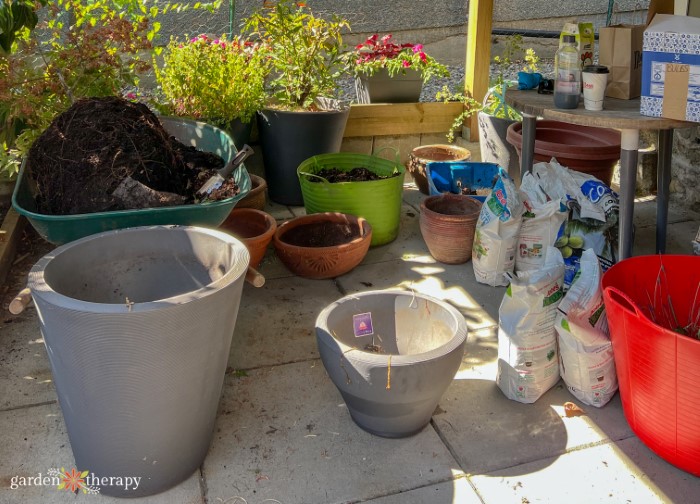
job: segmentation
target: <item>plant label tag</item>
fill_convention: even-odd
[[[353,315],[353,328],[355,337],[361,337],[371,335],[373,334],[373,327],[371,315],[371,311],[367,313],[357,314]]]

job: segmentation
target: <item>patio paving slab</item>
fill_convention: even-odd
[[[65,490],[59,490],[54,486],[20,486],[14,490],[10,488],[12,476],[35,477],[40,473],[45,477],[50,468],[64,468],[68,471],[75,466],[74,459],[60,409],[57,403],[52,404],[0,412],[0,445],[2,449],[0,459],[0,504],[34,503],[49,504],[63,504],[77,501],[84,498],[87,502],[99,504],[123,504],[126,500],[102,495],[76,496]],[[204,504],[199,474],[197,470],[190,478],[172,489],[154,496],[132,499],[127,502],[155,504]]]
[[[332,280],[311,280],[293,276],[288,278],[267,280],[266,284],[259,289],[246,284],[243,292],[230,352],[229,365],[237,369],[246,369],[280,364],[318,358],[318,354],[314,331],[316,317],[321,310],[342,296]]]
[[[468,474],[482,474],[497,470],[503,470],[533,461],[540,461],[542,470],[549,465],[547,458],[608,441],[624,439],[633,436],[632,432],[624,418],[618,394],[607,405],[600,409],[581,404],[567,391],[562,380],[533,404],[523,404],[507,399],[496,385],[494,372],[492,376],[481,379],[460,379],[459,375],[440,400],[440,410],[433,417],[434,425],[459,462],[462,469]],[[565,418],[564,405],[567,400],[576,403],[586,412],[585,416]]]
[[[483,504],[481,500],[466,478],[462,477],[454,480],[413,490],[371,500],[366,502],[369,504],[424,504],[428,503],[433,504]]]
[[[11,322],[2,324],[2,337],[0,337],[0,411],[34,404],[38,404],[56,400],[56,395],[45,347],[38,325],[34,306],[27,308],[25,313],[20,316],[10,318]]]
[[[557,502],[590,504],[594,502],[629,503],[671,502],[684,503],[697,502],[700,494],[700,480],[670,466],[647,450],[636,437],[613,444],[606,444],[496,472],[486,475],[472,476],[470,480],[486,503]]]
[[[308,504],[367,500],[442,482],[463,474],[432,427],[428,425],[417,435],[403,439],[383,439],[364,432],[352,421],[340,395],[327,376],[320,360],[251,371],[244,377],[229,376],[226,380],[213,442],[203,468],[209,502],[242,497],[251,503],[273,498],[285,504],[301,503]]]

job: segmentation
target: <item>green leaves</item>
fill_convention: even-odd
[[[337,92],[336,79],[347,70],[347,62],[340,56],[343,48],[342,31],[350,28],[348,22],[336,16],[329,19],[318,18],[301,3],[294,4],[288,0],[281,0],[275,7],[257,11],[249,17],[245,24],[245,28],[252,36],[266,43],[272,67],[271,79],[269,86],[279,106],[289,109],[312,109],[317,98],[324,97],[333,98]]]
[[[33,30],[38,22],[38,17],[35,11],[42,5],[46,5],[46,0],[2,0],[0,7],[0,48],[5,54],[9,54],[12,50],[15,41],[18,36],[24,29]]]

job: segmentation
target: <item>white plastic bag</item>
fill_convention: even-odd
[[[477,281],[493,286],[506,286],[509,281],[505,278],[504,273],[512,273],[514,269],[516,242],[522,219],[523,207],[520,196],[517,191],[513,181],[500,169],[498,179],[491,192],[482,206],[479,218],[476,227],[472,256],[474,274]]]
[[[544,264],[541,269],[518,273],[513,278],[499,309],[498,352],[498,373],[495,382],[509,399],[525,403],[532,403],[558,382],[559,378],[556,332],[554,328],[557,307],[563,296],[564,263],[560,252],[555,247],[547,247]]]
[[[605,271],[617,262],[619,204],[618,195],[602,182],[590,175],[571,170],[560,165],[554,159],[549,163],[537,163],[533,168],[533,173],[543,191],[552,199],[564,199],[570,208],[570,216],[562,234],[555,243],[562,253],[565,263],[565,290],[568,289],[579,267],[579,260],[584,249],[592,248],[599,259],[601,268]]]
[[[570,392],[585,404],[600,407],[608,403],[618,389],[617,377],[600,282],[602,274],[598,259],[593,249],[587,249],[582,253],[579,270],[570,288],[559,305],[555,327],[558,337],[560,356],[560,372]]]
[[[525,209],[518,237],[516,248],[515,271],[526,271],[541,268],[544,261],[544,253],[547,247],[554,245],[556,241],[564,232],[564,226],[570,211],[561,199],[547,200],[543,191],[531,173],[525,173],[520,188]]]

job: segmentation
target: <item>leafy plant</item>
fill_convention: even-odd
[[[453,143],[455,140],[455,132],[460,130],[465,121],[475,113],[482,109],[482,103],[474,99],[471,95],[464,92],[451,92],[447,86],[444,86],[436,95],[436,100],[446,103],[451,102],[461,102],[463,106],[463,112],[455,118],[447,134],[448,142]]]
[[[269,66],[265,48],[259,44],[237,37],[230,41],[225,40],[224,36],[214,39],[201,35],[186,42],[171,40],[164,52],[164,64],[162,68],[155,67],[156,78],[168,102],[165,106],[175,115],[203,119],[220,127],[227,128],[235,118],[247,123],[264,104],[266,96],[264,85]]]
[[[352,68],[355,76],[364,75],[371,76],[381,69],[386,69],[390,76],[394,76],[400,73],[405,74],[409,68],[420,72],[423,81],[428,82],[433,76],[448,77],[449,73],[447,67],[425,53],[421,44],[413,44],[409,43],[399,44],[391,42],[392,35],[388,34],[379,38],[378,33],[367,38],[365,42],[356,46],[354,52],[350,53]]]
[[[180,4],[166,4],[144,0],[58,0],[51,2],[25,0],[3,1],[0,10],[0,21],[2,25],[3,49],[0,53],[0,140],[4,146],[0,164],[0,172],[6,175],[16,172],[16,159],[26,153],[34,140],[50,123],[52,119],[81,97],[114,95],[138,84],[139,75],[150,69],[150,51],[154,49],[153,42],[160,29],[157,17],[170,11],[180,11],[191,7]],[[18,9],[17,5],[34,8],[32,15]],[[41,24],[34,21],[40,17],[47,20]],[[44,4],[43,16],[37,15]],[[212,8],[216,4],[201,5]]]
[[[347,21],[336,16],[329,20],[315,17],[303,2],[293,3],[288,0],[282,0],[273,7],[266,7],[252,14],[245,22],[245,29],[264,43],[268,49],[272,71],[269,85],[279,107],[291,110],[315,110],[316,100],[322,97],[333,98],[337,92],[336,82],[340,75],[347,71],[347,66],[342,57],[342,29],[350,29]]]

